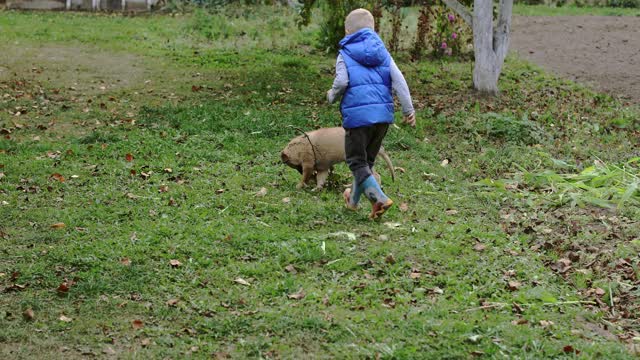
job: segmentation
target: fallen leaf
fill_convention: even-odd
[[[166,185],[161,185],[159,188],[159,192],[162,193],[168,192],[169,190],[168,186]]]
[[[510,323],[513,325],[523,325],[528,323],[528,320],[524,318],[520,318],[516,320],[514,320]]]
[[[130,266],[131,264],[131,262],[129,258],[125,257],[120,260],[120,263],[125,266]]]
[[[290,203],[291,199],[288,197],[286,197],[282,199],[282,202],[286,204]]]
[[[135,329],[140,329],[144,327],[144,323],[141,320],[137,319],[132,321],[132,328]]]
[[[399,227],[402,225],[399,223],[385,222],[384,225],[391,229],[394,229]]]
[[[166,303],[168,306],[173,307],[177,306],[177,305],[179,301],[178,299],[171,299],[166,302]]]
[[[544,320],[540,320],[539,322],[540,326],[545,327],[549,327],[555,324],[553,323],[555,322]]]
[[[596,295],[601,296],[605,295],[605,293],[606,293],[604,289],[600,288],[596,288],[594,292]]]
[[[416,271],[414,271],[410,273],[410,278],[413,279],[417,279],[421,277],[421,273]]]
[[[129,153],[128,152],[125,156],[125,160],[128,162],[132,162],[134,159],[133,155]]]
[[[103,349],[102,352],[107,355],[115,355],[116,353],[114,349],[110,347],[107,347]]]
[[[295,267],[291,264],[285,267],[285,271],[293,274],[297,274],[297,271]]]
[[[65,224],[60,222],[61,223],[55,223],[50,226],[51,228],[56,229],[60,229],[65,227],[66,226]]]
[[[475,251],[480,252],[484,251],[486,248],[486,246],[484,244],[480,243],[476,243],[474,247],[473,248]]]
[[[141,340],[141,346],[143,347],[147,347],[149,346],[151,342],[149,338],[145,338]]]
[[[32,308],[28,308],[23,312],[23,316],[25,320],[29,321],[33,320],[35,316],[34,312]]]
[[[290,299],[299,300],[303,299],[306,295],[303,290],[304,289],[300,289],[297,293],[289,294],[288,297]]]
[[[469,341],[473,343],[476,343],[480,341],[482,337],[482,335],[473,335],[468,338],[468,342]]]
[[[580,350],[574,349],[574,347],[570,345],[567,345],[563,347],[563,352],[567,353],[571,353],[580,354]]]
[[[399,172],[404,174],[407,171],[404,168],[400,167],[394,167],[394,170],[399,171]]]
[[[64,315],[61,315],[59,318],[60,321],[66,322],[68,323],[72,321],[73,319],[68,317]]]
[[[174,171],[170,168],[165,168],[162,170],[166,173],[171,173]]]
[[[517,281],[509,281],[507,285],[509,291],[515,291],[519,289],[521,285],[521,283]]]
[[[449,160],[448,159],[444,159],[441,163],[440,165],[443,167],[445,167],[449,164]]]
[[[558,271],[560,273],[564,273],[568,271],[571,267],[572,262],[571,260],[566,258],[562,258],[555,263],[550,266],[551,269],[554,270]]]
[[[395,258],[394,258],[393,254],[390,254],[385,257],[385,263],[390,264],[395,264],[396,262]]]
[[[455,215],[459,212],[458,211],[454,209],[449,209],[445,211],[445,214],[450,216]]]
[[[239,277],[235,279],[234,278],[234,283],[235,282],[242,285],[249,286],[250,286],[250,283],[243,279]]]
[[[70,289],[71,285],[71,284],[65,281],[60,284],[56,290],[58,294],[63,295],[68,293]]]
[[[219,189],[214,192],[217,194],[221,194],[225,192],[225,190],[223,189]]]
[[[172,267],[176,268],[182,265],[181,262],[175,259],[173,259],[169,262],[171,266]]]
[[[442,289],[438,287],[433,287],[435,288],[430,289],[431,293],[441,295],[444,293],[443,289]]]
[[[267,189],[264,187],[262,187],[256,194],[257,197],[264,197],[267,193]]]
[[[399,206],[399,210],[402,212],[406,212],[410,209],[409,208],[407,203],[401,203]]]

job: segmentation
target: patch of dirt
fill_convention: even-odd
[[[27,45],[7,44],[0,47],[0,82],[16,79],[26,79],[48,84],[54,87],[71,88],[85,95],[95,95],[105,91],[132,86],[142,81],[145,73],[143,59],[130,54],[106,52],[89,47],[77,46],[55,45],[33,46]]]
[[[630,103],[640,104],[640,20],[635,17],[591,16],[561,16],[555,17],[527,16],[517,16],[513,18],[511,47],[519,56],[559,75],[587,85]]]

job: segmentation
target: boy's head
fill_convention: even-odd
[[[352,11],[347,16],[345,20],[345,31],[346,35],[354,33],[364,28],[369,28],[373,30],[375,25],[373,16],[368,10],[360,8]]]

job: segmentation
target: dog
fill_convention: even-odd
[[[330,172],[335,164],[345,161],[345,130],[341,127],[335,127],[331,128],[322,128],[296,137],[290,141],[281,153],[281,159],[283,163],[295,169],[303,175],[296,187],[300,189],[306,186],[308,181],[315,175],[316,181],[316,190],[321,190],[326,182]],[[382,157],[389,169],[393,180],[395,181],[395,175],[393,165],[389,157],[382,146],[378,155]],[[379,174],[374,172],[374,176],[380,181]]]

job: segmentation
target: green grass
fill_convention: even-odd
[[[555,7],[543,5],[532,5],[514,4],[513,11],[513,15],[536,16],[616,16],[640,16],[640,9],[626,8],[596,7],[588,7],[590,6],[580,7],[571,5],[567,6]]]
[[[600,223],[571,208],[553,208],[498,189],[477,187],[478,180],[511,178],[515,170],[555,169],[553,158],[579,167],[596,157],[605,163],[620,164],[637,155],[637,109],[624,108],[610,98],[553,77],[524,62],[509,58],[501,80],[502,96],[498,99],[478,99],[469,91],[470,63],[424,61],[413,64],[399,61],[410,84],[419,113],[418,128],[393,127],[384,143],[396,166],[404,168],[395,182],[381,169],[386,190],[399,205],[380,222],[367,221],[367,206],[355,213],[343,209],[340,192],[350,176],[346,166],[338,166],[326,191],[296,191],[298,173],[280,163],[279,152],[297,132],[289,125],[306,129],[340,124],[338,107],[324,105],[324,93],[331,83],[334,59],[314,51],[309,40],[315,28],[297,31],[291,11],[259,8],[246,23],[243,17],[220,24],[203,14],[137,17],[50,13],[0,12],[1,51],[14,52],[45,46],[76,49],[122,59],[134,54],[142,71],[130,74],[131,83],[83,93],[68,88],[65,69],[43,64],[41,75],[28,63],[15,65],[18,75],[0,83],[0,127],[12,132],[0,140],[0,295],[0,354],[9,358],[105,356],[114,351],[118,357],[167,358],[229,356],[237,358],[470,358],[572,358],[569,345],[588,358],[633,358],[624,344],[592,330],[610,318],[606,309],[580,304],[593,282],[625,287],[601,274],[560,276],[546,265],[563,256],[562,249],[535,248],[540,238],[527,229],[538,226],[530,215],[517,222],[506,222],[505,212],[534,214],[540,219],[558,210],[588,226]],[[632,227],[608,244],[614,255],[636,259]],[[569,241],[600,244],[608,234],[584,231],[567,237]],[[89,79],[108,77],[100,65],[85,64]],[[623,219],[638,216],[638,208],[630,203],[616,215]],[[628,334],[634,329],[622,319],[613,334]],[[215,20],[250,11],[233,7]],[[68,293],[56,291],[62,282],[71,283]],[[31,308],[35,316],[30,322],[21,314]],[[304,299],[289,298],[302,290]],[[16,107],[29,110],[16,117]]]

